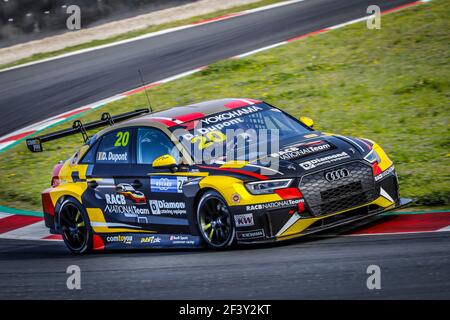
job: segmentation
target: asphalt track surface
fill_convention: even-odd
[[[0,73],[0,136],[47,118],[137,87],[141,85],[137,70],[142,69],[145,81],[149,83],[220,60],[282,41],[313,31],[338,24],[367,15],[366,10],[369,5],[378,4],[383,11],[414,1],[408,0],[306,0],[301,2],[226,20],[220,21],[154,37],[29,66]]]
[[[386,299],[448,299],[450,295],[450,232],[392,235],[358,236],[318,236],[276,245],[248,247],[222,252],[202,250],[171,250],[125,251],[78,256],[70,255],[62,242],[0,240],[0,299],[69,299],[73,298],[118,299]],[[367,5],[378,4],[386,10],[412,1],[334,0],[307,0],[300,3],[205,25],[152,38],[0,73],[0,135],[49,117],[139,86],[136,69],[141,68],[148,83],[226,58],[310,32],[364,16]],[[381,267],[381,290],[368,290],[366,284],[368,266],[373,264]],[[78,265],[81,269],[81,290],[68,290],[66,268],[70,265]]]
[[[318,237],[270,246],[246,247],[235,250],[221,252],[202,250],[179,251],[157,250],[113,252],[80,256],[70,255],[62,242],[42,242],[7,240],[0,241],[0,299],[450,299],[450,232],[410,234],[393,235]],[[81,270],[81,290],[68,290],[66,284],[67,277],[66,270],[69,265],[78,265]],[[369,276],[366,272],[369,265],[378,265],[381,271],[381,290],[369,290],[366,285]]]

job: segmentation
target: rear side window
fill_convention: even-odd
[[[97,149],[99,140],[97,135],[93,135],[81,149],[80,151],[82,154],[81,150],[86,147],[89,147],[89,149],[84,155],[79,163],[84,164],[92,164],[95,162],[96,150]]]
[[[96,145],[95,145],[89,149],[85,154],[80,162],[80,163],[85,164],[90,164],[94,163],[95,157],[95,155]],[[80,152],[82,152],[83,148],[89,147],[88,145],[84,145],[81,149]]]
[[[113,164],[126,164],[131,162],[131,154],[130,150],[131,140],[131,130],[123,129],[109,133],[103,136],[101,141],[97,149],[96,156],[96,163]]]

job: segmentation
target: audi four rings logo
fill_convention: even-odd
[[[333,171],[327,172],[325,175],[326,180],[331,181],[329,182],[339,180],[349,176],[350,173],[349,170],[345,169],[341,169]]]

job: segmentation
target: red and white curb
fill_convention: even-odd
[[[379,223],[371,224],[350,233],[347,235],[354,236],[383,235],[406,234],[441,232],[450,231],[450,211],[446,212],[439,212],[415,214],[402,214],[401,212],[398,214],[393,213],[386,217],[387,218]]]
[[[105,99],[72,110],[47,119],[0,137],[0,152],[4,151],[15,145],[30,136],[43,130],[62,123],[91,110],[98,108],[110,103],[140,92],[147,88],[151,88],[168,82],[188,76],[203,70],[209,66],[204,66],[166,78]],[[39,63],[50,60],[58,59],[69,56],[129,42],[151,37],[162,34],[213,22],[219,21],[256,12],[270,9],[303,1],[304,0],[295,0],[291,1],[282,2],[267,6],[244,11],[210,19],[189,25],[165,30],[158,32],[98,47],[91,48],[74,52],[68,54],[34,62]],[[257,49],[229,58],[231,59],[239,59],[280,46],[315,35],[341,28],[345,26],[370,19],[372,16],[367,16],[356,19],[347,22],[298,36],[290,39]],[[382,12],[382,14],[387,14],[409,7],[431,1],[429,0],[421,0],[407,4]],[[16,66],[15,68],[22,67],[27,65]],[[6,70],[0,70],[1,72]]]
[[[49,234],[49,229],[45,227],[44,221],[41,217],[21,215],[12,214],[0,213],[0,239],[37,240],[61,240],[61,237],[58,235],[53,235]]]
[[[407,234],[425,233],[446,232],[450,232],[450,211],[445,212],[417,213],[404,214],[400,212],[399,214],[394,213],[377,222],[350,232],[345,236],[361,236],[384,235]],[[48,228],[46,228],[42,217],[0,213],[0,239],[32,240],[55,241],[61,241],[61,235],[51,235]]]

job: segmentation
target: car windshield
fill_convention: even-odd
[[[283,145],[295,137],[311,131],[298,121],[279,110],[264,103],[259,104],[238,108],[212,115],[185,123],[173,129],[173,133],[190,153],[196,163],[210,163],[222,161],[242,160],[251,161],[278,151],[279,146]]]

